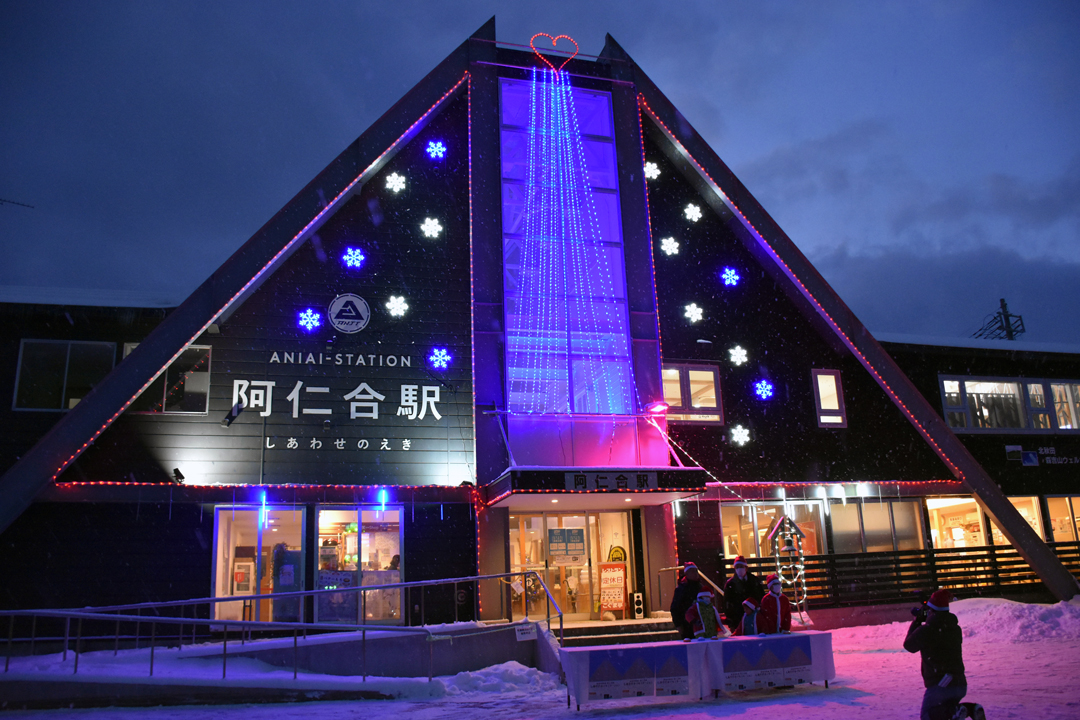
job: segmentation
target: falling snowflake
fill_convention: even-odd
[[[685,317],[688,318],[691,323],[695,323],[699,321],[703,318],[703,310],[696,305],[696,303],[691,303],[685,307]]]
[[[310,332],[321,325],[321,315],[309,308],[299,314],[298,325]]]
[[[341,257],[347,267],[359,268],[365,259],[365,257],[360,249],[351,248],[347,248],[345,254]]]
[[[723,281],[726,286],[734,286],[739,282],[740,277],[734,269],[729,267],[725,267],[721,274]]]
[[[740,346],[737,345],[729,350],[731,362],[737,366],[740,366],[746,362],[748,358],[747,351]]]
[[[671,255],[678,254],[680,244],[672,237],[666,237],[661,240],[661,248],[664,253],[670,256]]]
[[[755,393],[763,400],[767,399],[773,396],[774,392],[774,387],[768,380],[762,380],[755,384]]]
[[[404,315],[409,306],[407,304],[404,297],[400,296],[390,296],[389,300],[385,305],[392,316],[396,317]]]
[[[740,425],[737,425],[731,428],[730,437],[731,442],[740,446],[748,443],[750,439],[750,435],[749,430]]]
[[[446,369],[452,359],[446,349],[438,348],[434,348],[432,354],[429,359],[433,367],[440,369]]]
[[[433,159],[442,159],[444,156],[447,150],[446,146],[440,141],[432,141],[428,143],[426,150],[429,156]]]
[[[402,191],[405,187],[406,182],[404,177],[395,172],[388,176],[386,182],[386,188],[395,193]]]
[[[644,166],[644,174],[647,180],[651,180],[656,179],[660,174],[657,164],[652,162],[646,162]]]
[[[684,212],[687,219],[693,222],[697,222],[702,216],[701,209],[695,204],[691,203],[686,206]]]
[[[433,238],[438,237],[443,228],[442,227],[438,220],[430,218],[426,218],[420,227],[425,237]]]

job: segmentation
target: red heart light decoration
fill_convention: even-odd
[[[536,33],[530,40],[530,46],[538,57],[554,71],[558,72],[571,60],[578,54],[579,50],[578,45],[574,39],[566,35],[561,35],[553,37],[546,33]],[[553,50],[555,50],[559,40],[564,39],[568,40],[573,44],[575,49],[572,55],[564,60],[557,68],[536,48],[534,42],[537,37],[543,37],[547,38],[551,41]]]

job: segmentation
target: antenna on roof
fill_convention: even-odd
[[[971,336],[975,338],[988,339],[1001,339],[1014,340],[1025,331],[1023,319],[1021,315],[1014,315],[1009,312],[1005,299],[1001,298],[999,311],[987,317],[982,327]]]

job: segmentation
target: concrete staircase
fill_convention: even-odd
[[[679,639],[679,635],[669,620],[658,620],[654,622],[639,622],[622,624],[617,622],[565,627],[564,632],[564,647],[579,647],[595,645],[610,645],[670,641]]]

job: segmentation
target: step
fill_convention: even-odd
[[[564,636],[571,636],[575,637],[618,634],[669,632],[674,630],[672,623],[668,621],[656,621],[658,622],[632,623],[601,623],[585,625],[567,625],[564,629]]]
[[[564,647],[580,647],[600,645],[611,645],[662,642],[674,641],[680,639],[678,632],[672,629],[663,631],[649,632],[633,632],[571,636],[564,636]]]

